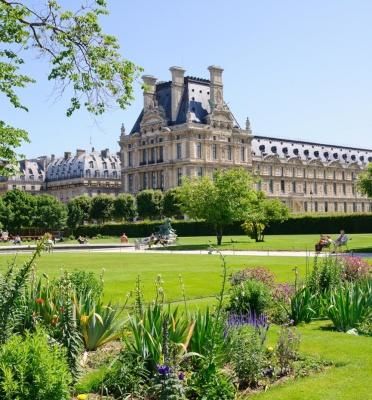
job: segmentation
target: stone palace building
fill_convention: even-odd
[[[244,128],[239,125],[224,100],[223,91],[222,68],[215,66],[208,67],[210,75],[209,80],[184,75],[185,71],[179,67],[170,67],[171,81],[159,82],[152,76],[147,75],[143,76],[144,87],[143,110],[128,135],[122,126],[120,141],[122,191],[132,193],[149,188],[165,190],[180,185],[184,176],[199,177],[206,175],[212,176],[214,170],[220,168],[243,167],[257,176],[257,187],[265,192],[268,196],[281,199],[295,212],[372,212],[372,202],[358,193],[355,185],[358,174],[372,159],[372,149],[355,148],[253,135],[248,118]]]

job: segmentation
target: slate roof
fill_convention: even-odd
[[[365,163],[372,162],[372,149],[357,148],[326,144],[295,140],[276,138],[264,136],[254,136],[252,142],[252,156],[259,156],[277,155],[282,159],[288,159],[294,157],[304,161],[318,160],[324,163],[329,163],[337,161],[345,165],[355,163],[359,165],[364,165]]]
[[[187,113],[190,112],[191,116],[191,122],[200,123],[205,123],[205,118],[210,112],[210,80],[187,76],[184,79],[184,89],[178,114],[175,122],[172,122],[171,117],[171,81],[156,83],[156,99],[159,107],[161,107],[164,111],[168,126],[182,124],[187,122]],[[140,125],[143,115],[143,109],[130,132],[132,134],[140,131]]]

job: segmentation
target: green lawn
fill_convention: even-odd
[[[276,250],[303,251],[308,250],[313,251],[315,243],[319,240],[319,235],[269,235],[265,237],[265,241],[257,243],[245,235],[227,235],[223,237],[223,244],[217,248],[224,250]],[[212,245],[216,247],[216,236],[195,236],[193,237],[179,237],[176,245],[170,246],[171,249],[180,250],[203,250],[207,249]],[[367,252],[372,252],[372,233],[368,234],[350,234],[348,246],[350,251]],[[120,240],[118,237],[110,236],[88,240],[90,244],[119,244]],[[69,244],[73,243],[77,245],[77,240],[72,240],[67,239],[62,243]],[[130,243],[134,242],[135,238],[129,238]],[[36,242],[25,242],[22,244],[33,244]],[[337,235],[331,235],[331,238],[336,239]],[[12,243],[0,243],[0,245],[10,244]]]
[[[323,321],[313,323],[299,327],[301,338],[301,351],[312,355],[316,354],[323,358],[334,362],[335,366],[321,373],[273,387],[265,393],[261,393],[250,397],[259,400],[359,400],[372,398],[372,351],[372,337],[354,336],[329,330],[329,322]],[[271,340],[275,337],[277,331],[274,327],[271,332]]]
[[[179,279],[181,275],[186,289],[187,298],[197,298],[209,296],[213,296],[217,293],[220,286],[221,263],[218,255],[149,254],[117,253],[59,253],[45,253],[37,260],[36,267],[39,274],[45,273],[52,277],[60,274],[61,269],[71,271],[76,269],[95,272],[99,274],[104,267],[105,297],[117,301],[123,300],[127,293],[134,288],[137,275],[141,277],[143,283],[146,300],[151,301],[154,296],[154,282],[158,274],[162,276],[168,301],[180,300],[182,296]],[[293,268],[298,267],[301,275],[305,274],[306,259],[294,257],[271,257],[231,256],[226,258],[230,272],[246,267],[265,266],[274,272],[278,282],[293,281],[294,277]],[[2,271],[14,256],[0,255],[0,268]],[[17,256],[17,263],[26,260],[28,256],[23,254]]]
[[[99,273],[105,267],[105,292],[107,299],[112,298],[116,301],[121,301],[129,290],[133,289],[136,277],[140,274],[144,287],[145,299],[148,301],[154,298],[154,281],[158,273],[162,275],[168,300],[173,301],[181,300],[179,277],[181,273],[185,284],[187,297],[191,299],[191,305],[200,306],[211,303],[219,288],[221,270],[219,257],[215,255],[141,254],[113,253],[84,253],[78,254],[66,253],[42,254],[37,261],[37,270],[39,274],[46,273],[51,277],[60,274],[61,268],[70,271],[77,269]],[[371,398],[372,386],[370,378],[372,374],[372,338],[351,336],[329,330],[327,320],[299,327],[302,339],[301,351],[333,361],[337,365],[324,372],[272,387],[268,392],[255,395],[251,398],[277,400],[355,400]],[[229,270],[233,271],[248,266],[265,266],[274,272],[278,282],[293,281],[293,269],[297,267],[302,278],[305,274],[306,264],[312,264],[312,260],[295,257],[268,257],[232,256],[227,258]],[[0,270],[4,270],[6,266],[15,256],[0,255]],[[269,340],[272,344],[277,334],[277,327],[271,327]],[[17,260],[18,264],[27,259],[27,255],[18,255]]]
[[[319,241],[319,235],[271,235],[265,236],[265,241],[257,243],[246,236],[237,236],[225,235],[222,244],[218,249],[225,250],[276,250],[303,251],[308,250],[313,251],[315,243]],[[216,246],[216,236],[203,236],[201,237],[180,237],[176,245],[171,248],[182,250],[191,249],[197,250],[206,249],[211,245]],[[370,234],[350,234],[348,246],[349,250],[364,252],[372,252],[372,233]],[[330,235],[333,239],[337,239],[337,235]]]

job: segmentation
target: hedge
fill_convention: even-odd
[[[348,233],[372,233],[372,213],[365,214],[339,214],[317,215],[312,214],[291,216],[288,220],[282,223],[274,223],[266,229],[266,234],[309,234],[336,233],[343,229]],[[145,237],[156,231],[162,221],[145,221],[143,222],[116,224],[94,225],[86,225],[78,227],[75,233],[76,236],[80,235],[89,237],[93,237],[98,235],[109,236],[120,236],[124,231],[128,237]],[[172,225],[179,236],[207,236],[216,234],[212,225],[204,221],[173,221]],[[240,221],[233,224],[225,227],[224,231],[224,235],[244,235]]]

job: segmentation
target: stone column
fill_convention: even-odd
[[[223,106],[224,102],[223,97],[223,87],[222,74],[223,70],[221,67],[215,66],[209,66],[208,69],[210,72],[210,100],[212,108],[212,109],[216,107],[218,108]]]

